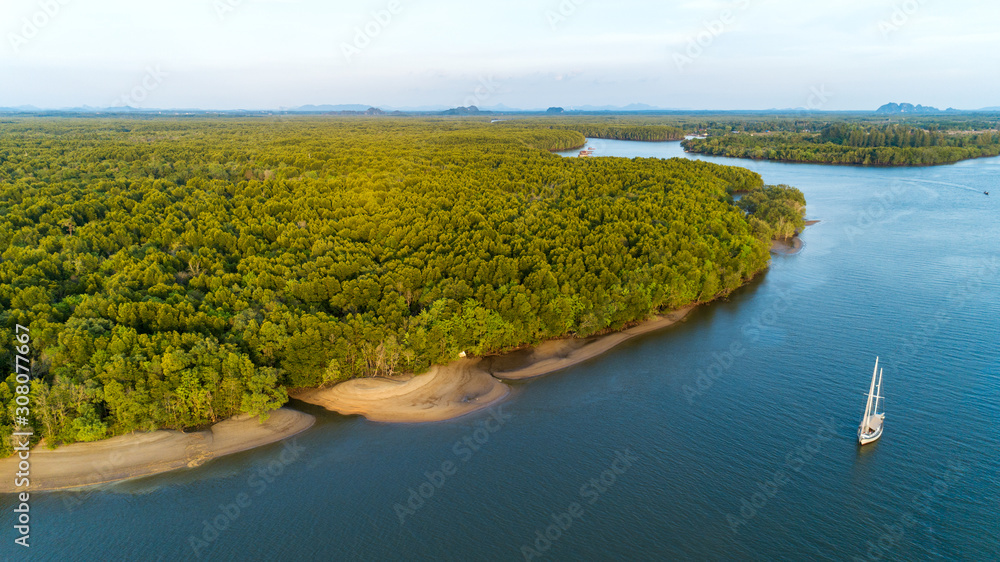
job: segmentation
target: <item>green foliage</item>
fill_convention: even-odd
[[[940,130],[933,126],[927,129],[899,124],[877,125],[862,125],[850,123],[835,123],[824,126],[819,132],[805,133],[726,134],[685,140],[683,145],[687,151],[732,157],[800,162],[893,166],[910,166],[944,164],[965,159],[1000,155],[1000,134],[993,131],[959,134]]]
[[[31,328],[33,426],[52,443],[78,441],[153,429],[202,427],[235,414],[261,415],[287,401],[287,388],[327,384],[351,378],[417,371],[455,359],[459,353],[488,354],[561,335],[588,335],[624,326],[656,312],[728,293],[766,267],[769,257],[759,220],[732,205],[730,193],[762,188],[761,177],[747,170],[679,159],[562,158],[546,152],[580,145],[592,125],[559,117],[557,125],[521,124],[510,126],[449,118],[63,119],[14,119],[0,125],[0,327],[8,343],[16,322]],[[12,378],[0,386],[0,438],[12,432]],[[0,346],[0,360],[12,365],[11,345]]]
[[[777,185],[760,188],[745,194],[737,201],[737,206],[763,223],[762,227],[757,225],[756,230],[762,234],[765,239],[780,238],[789,238],[793,236],[804,228],[804,214],[806,202],[804,196],[800,190],[786,185]]]
[[[679,140],[684,138],[684,129],[677,125],[665,123],[662,119],[613,116],[601,118],[595,117],[564,117],[522,118],[500,121],[493,125],[504,128],[518,128],[526,130],[561,129],[576,131],[588,138],[641,141],[662,141]],[[579,144],[567,148],[582,146],[584,140],[582,137]]]
[[[93,404],[85,404],[80,410],[77,417],[72,419],[72,433],[68,436],[67,440],[72,440],[84,442],[94,441],[102,439],[107,435],[107,427],[98,415]]]

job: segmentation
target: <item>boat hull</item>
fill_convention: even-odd
[[[883,430],[883,426],[880,425],[878,429],[875,432],[867,434],[863,433],[859,427],[858,436],[860,445],[864,445],[872,442],[877,440],[881,437]]]

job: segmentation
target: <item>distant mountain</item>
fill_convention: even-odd
[[[42,111],[41,109],[31,105],[21,105],[23,106],[11,107],[0,107],[0,112],[7,113],[34,112]]]
[[[209,115],[222,114],[230,115],[251,114],[271,114],[274,110],[255,110],[233,109],[217,110],[194,108],[161,108],[122,106],[98,107],[84,105],[77,107],[47,108],[39,108],[34,106],[0,107],[0,113],[8,114],[13,113],[29,113],[53,115],[107,114],[111,115],[120,114],[205,114]]]
[[[0,112],[7,113],[70,113],[74,114],[97,113],[112,113],[116,112],[120,113],[136,111],[146,111],[144,112],[161,111],[157,109],[138,109],[126,106],[101,108],[84,105],[79,107],[45,108],[40,108],[30,105],[23,105],[16,107],[0,107]]]
[[[442,112],[440,112],[444,115],[475,115],[481,113],[478,107],[474,105],[471,105],[467,107],[462,107],[452,108]]]
[[[985,107],[978,110],[979,111],[1000,111],[1000,106],[994,106],[990,107]]]
[[[941,110],[929,106],[915,105],[908,103],[899,104],[895,103],[889,103],[880,107],[876,110],[876,114],[901,114],[924,113],[941,113]]]

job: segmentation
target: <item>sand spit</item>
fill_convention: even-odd
[[[325,389],[297,389],[289,393],[291,397],[347,415],[360,414],[372,421],[389,422],[424,422],[450,419],[482,409],[507,396],[509,388],[479,367],[480,359],[467,358],[458,360],[447,365],[432,367],[426,374],[397,377],[353,379]]]
[[[447,420],[483,409],[506,397],[510,388],[498,379],[516,380],[536,377],[569,367],[597,356],[633,337],[664,328],[679,321],[693,309],[692,305],[645,322],[623,331],[587,339],[565,339],[546,341],[534,348],[496,357],[460,359],[446,366],[435,366],[425,374],[390,378],[353,379],[325,389],[298,389],[290,392],[291,397],[344,414],[359,414],[372,421],[389,422],[423,422]]]
[[[789,239],[778,239],[772,240],[771,248],[770,249],[771,253],[783,255],[793,255],[799,253],[803,247],[803,243],[797,235]]]
[[[799,253],[803,247],[803,243],[797,234],[789,239],[778,239],[772,240],[770,251],[775,254],[788,255],[793,255]],[[806,220],[804,226],[809,227],[821,222],[820,220]]]
[[[66,445],[53,450],[40,445],[30,451],[30,487],[15,488],[15,478],[20,460],[17,455],[0,460],[0,493],[31,492],[71,488],[106,483],[155,474],[186,467],[195,467],[211,459],[276,442],[304,431],[314,424],[315,418],[309,414],[285,408],[272,412],[266,423],[260,424],[256,418],[240,416],[218,423],[208,430],[188,433],[170,430],[131,434],[95,442]]]
[[[587,339],[567,339],[544,342],[531,351],[525,365],[507,370],[497,370],[492,373],[497,379],[518,380],[536,377],[564,369],[595,357],[604,353],[623,342],[634,337],[668,327],[683,319],[696,305],[690,305],[664,315],[658,316],[622,331]]]

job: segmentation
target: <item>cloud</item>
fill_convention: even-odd
[[[1000,77],[991,71],[1000,56],[999,5],[960,0],[946,4],[924,0],[845,0],[834,3],[806,3],[789,0],[756,0],[665,2],[623,0],[612,4],[587,0],[511,0],[502,5],[438,0],[396,0],[400,9],[386,21],[387,0],[347,3],[312,0],[179,0],[151,3],[116,0],[71,1],[16,53],[8,38],[40,9],[34,0],[13,0],[0,5],[0,31],[5,43],[0,53],[0,70],[5,86],[0,92],[0,106],[25,104],[67,106],[98,103],[133,83],[151,63],[170,68],[171,76],[148,100],[164,107],[267,107],[339,102],[420,105],[461,100],[482,76],[505,76],[504,88],[494,93],[489,103],[539,107],[554,104],[620,104],[634,101],[671,106],[753,108],[793,106],[817,84],[839,85],[827,109],[877,108],[888,91],[916,101],[961,107],[999,105]],[[365,29],[377,30],[357,55],[346,61],[341,49]],[[699,55],[679,72],[673,56],[701,40]],[[546,13],[568,3],[574,7],[554,29],[546,19]],[[233,9],[220,18],[213,5],[224,1]],[[726,13],[730,15],[721,31],[714,33]]]

